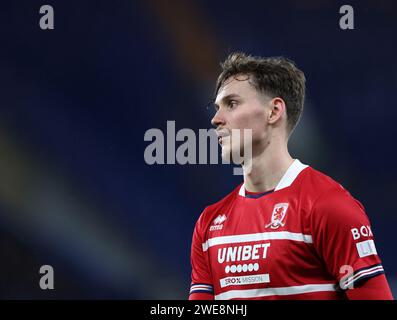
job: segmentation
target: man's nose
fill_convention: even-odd
[[[214,116],[211,121],[211,124],[216,128],[220,126],[225,124],[225,122],[224,118],[220,112],[220,109],[219,109]]]

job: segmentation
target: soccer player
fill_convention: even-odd
[[[252,160],[250,171],[245,168],[246,163],[241,163],[244,170],[244,182],[219,202],[205,208],[195,225],[191,250],[192,278],[189,299],[393,299],[375,244],[369,220],[361,203],[352,197],[348,191],[328,176],[291,157],[288,150],[288,140],[302,113],[305,93],[305,75],[292,61],[285,58],[266,58],[254,57],[240,53],[233,53],[222,64],[222,71],[217,81],[215,95],[215,104],[216,113],[212,120],[218,134],[223,158],[230,158],[230,154],[236,151],[244,153],[244,144],[233,140],[232,130],[252,129]]]

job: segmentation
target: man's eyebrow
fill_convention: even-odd
[[[225,102],[230,100],[234,98],[241,98],[241,96],[237,94],[234,93],[230,93],[232,94],[229,94],[221,98],[220,102]],[[213,106],[219,107],[219,104],[215,102],[215,98],[213,104],[215,105]]]

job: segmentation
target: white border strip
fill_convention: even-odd
[[[377,266],[370,268],[362,270],[356,274],[352,277],[351,276],[346,279],[343,283],[343,285],[342,289],[346,289],[347,288],[353,283],[360,279],[361,277],[366,276],[371,274],[376,273],[380,271],[384,272],[383,266],[381,265],[379,266]]]
[[[284,231],[280,232],[269,232],[249,234],[216,237],[208,239],[205,243],[202,244],[203,251],[207,251],[210,247],[218,245],[226,244],[239,243],[259,241],[268,240],[289,240],[302,242],[307,243],[313,243],[312,236],[300,233],[295,233]]]
[[[195,292],[193,291],[201,290],[211,292],[213,291],[213,287],[211,285],[197,284],[196,285],[192,285],[190,289],[190,293]]]
[[[294,181],[300,173],[302,171],[309,166],[304,164],[303,164],[297,159],[295,159],[295,160],[288,169],[276,187],[274,191],[276,191],[290,186]]]
[[[297,159],[294,160],[294,161],[287,170],[279,182],[274,190],[275,191],[288,187],[291,185],[300,173],[302,171],[309,166],[304,164],[303,164]],[[239,195],[245,197],[245,184],[243,183],[239,191]]]
[[[335,284],[309,284],[311,285],[293,286],[289,287],[267,288],[259,289],[237,290],[231,290],[214,296],[215,300],[227,300],[235,298],[254,298],[261,297],[278,295],[279,296],[292,295],[308,293],[327,291],[336,291],[336,287]]]

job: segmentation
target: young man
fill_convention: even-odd
[[[222,200],[206,208],[196,223],[191,250],[192,278],[189,299],[393,299],[375,246],[370,223],[361,203],[355,199],[338,183],[329,177],[291,157],[287,145],[289,137],[297,124],[303,108],[305,89],[305,76],[292,61],[282,58],[262,58],[236,53],[229,56],[222,65],[223,69],[216,84],[216,113],[211,122],[217,129],[223,157],[229,159],[231,152],[244,152],[244,144],[232,140],[232,130],[252,129],[252,162],[248,171],[243,162],[244,182]]]

